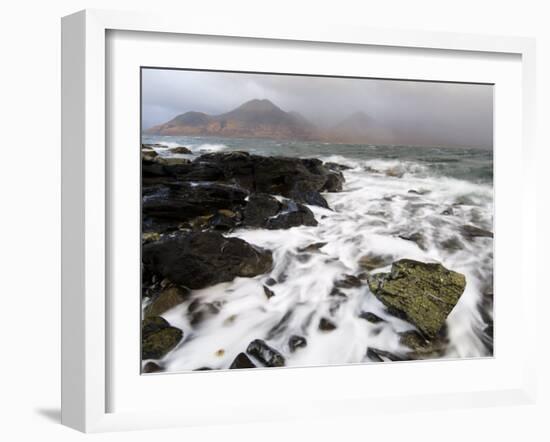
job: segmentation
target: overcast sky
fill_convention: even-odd
[[[349,79],[337,78],[193,71],[152,69],[142,69],[142,123],[144,129],[167,121],[180,114],[190,111],[199,111],[211,114],[224,113],[251,99],[268,99],[285,111],[298,111],[313,122],[323,127],[331,127],[355,112],[364,112],[375,122],[409,139],[407,144],[455,145],[492,148],[493,88],[489,85],[481,85],[368,79]]]

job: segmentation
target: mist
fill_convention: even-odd
[[[164,123],[178,115],[190,111],[197,111],[215,115],[227,112],[252,99],[268,99],[285,111],[297,111],[321,129],[331,129],[354,114],[360,112],[365,114],[369,131],[375,134],[376,142],[382,144],[404,144],[413,145],[467,147],[490,149],[493,144],[493,86],[476,84],[323,77],[234,73],[153,69],[142,70],[142,127],[146,129],[155,125]]]

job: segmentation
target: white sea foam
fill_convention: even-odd
[[[187,315],[189,301],[162,315],[171,323],[184,331],[185,339],[164,361],[167,371],[176,371],[202,368],[228,368],[238,353],[245,351],[249,342],[260,337],[284,355],[288,366],[338,364],[367,362],[366,349],[370,347],[397,353],[404,350],[399,341],[399,332],[414,328],[411,324],[388,314],[384,307],[365,285],[358,288],[341,289],[348,297],[344,302],[330,295],[336,281],[347,275],[356,275],[363,271],[358,263],[360,257],[370,255],[387,257],[389,262],[404,258],[440,262],[448,268],[466,274],[467,288],[447,320],[450,343],[445,357],[477,357],[489,354],[481,339],[484,324],[479,313],[482,291],[492,278],[492,238],[480,238],[468,241],[459,234],[460,225],[470,224],[490,229],[492,225],[493,202],[491,186],[448,178],[431,176],[423,165],[408,162],[371,160],[359,162],[336,156],[322,158],[352,167],[344,172],[346,182],[343,191],[324,195],[333,211],[309,205],[319,223],[316,227],[297,227],[285,230],[240,229],[230,234],[253,244],[273,251],[274,267],[270,273],[253,278],[237,278],[233,281],[195,292],[192,297],[221,305],[220,313],[208,319],[195,328],[190,327]],[[306,337],[308,344],[294,353],[289,350],[288,339],[294,334]],[[362,312],[372,312],[387,321],[374,325],[358,316]],[[322,316],[336,323],[337,328],[330,332],[320,331],[318,325]],[[314,253],[300,253],[299,249],[320,241],[327,244]],[[271,287],[276,296],[267,299],[263,287],[270,277],[279,282]],[[400,238],[419,232],[424,236],[423,250],[413,241]],[[401,178],[385,175],[389,169],[404,171]],[[376,271],[389,271],[389,265]]]

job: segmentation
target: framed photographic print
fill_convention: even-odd
[[[171,18],[87,10],[63,19],[63,423],[86,432],[335,415],[365,415],[374,410],[479,406],[531,402],[534,379],[529,337],[535,329],[527,319],[536,291],[524,258],[535,248],[532,162],[533,44],[529,39],[336,28],[331,30],[209,25],[205,20],[183,26]],[[186,392],[186,404],[173,392]]]

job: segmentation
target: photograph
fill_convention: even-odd
[[[493,267],[494,215],[493,156],[494,84],[300,74],[141,67],[140,103],[141,209],[141,256],[141,374],[286,367],[313,367],[493,357]]]

